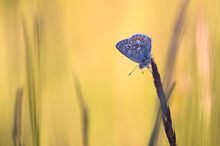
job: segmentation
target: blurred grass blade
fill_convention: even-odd
[[[189,0],[182,0],[182,4],[181,2],[180,7],[178,14],[177,13],[177,18],[176,22],[174,26],[173,32],[170,40],[170,44],[168,49],[168,53],[166,59],[165,71],[164,80],[164,85],[165,91],[167,90],[172,82],[172,77],[177,54],[178,53],[179,45],[181,41],[182,37],[182,35],[181,35],[184,29],[184,28],[188,5],[189,5]]]
[[[13,136],[14,146],[21,146],[21,125],[22,109],[22,103],[23,89],[20,88],[18,89],[17,90],[15,102],[14,113],[14,119],[13,132]]]
[[[43,36],[44,38],[43,31],[42,18],[40,14],[37,14],[34,19],[34,32],[35,46],[36,50],[35,51],[37,58],[37,65],[39,73],[38,75],[40,75],[41,71],[41,56],[42,52],[41,48],[42,50]]]
[[[29,105],[29,109],[30,119],[32,131],[33,145],[35,146],[39,146],[39,130],[37,114],[36,94],[36,86],[34,76],[34,72],[33,65],[34,67],[33,61],[31,49],[32,49],[30,43],[29,36],[28,36],[26,23],[24,17],[23,17],[22,21],[23,27],[23,31],[25,44],[26,60],[26,68],[27,84],[27,88]]]
[[[81,109],[82,115],[82,127],[83,125],[82,130],[83,142],[83,146],[88,146],[88,126],[89,122],[88,119],[89,121],[88,116],[88,109],[85,103],[81,87],[79,82],[77,78],[75,78],[74,82],[76,90],[77,97],[79,102],[79,105]]]

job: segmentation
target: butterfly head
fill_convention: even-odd
[[[139,69],[142,69],[146,67],[149,68],[149,67],[151,63],[151,57],[150,56],[145,60],[142,61],[144,62],[139,63]]]

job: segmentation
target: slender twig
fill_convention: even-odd
[[[155,89],[156,87],[158,97],[160,101],[160,106],[162,113],[162,119],[166,134],[169,142],[171,146],[176,146],[176,136],[174,131],[172,127],[172,121],[170,113],[170,111],[169,107],[167,103],[167,99],[164,91],[163,88],[159,72],[156,64],[153,58],[151,60],[152,74],[154,81]]]
[[[75,83],[76,93],[79,101],[79,105],[81,109],[82,115],[82,123],[83,121],[82,127],[83,125],[82,129],[83,145],[84,146],[88,146],[88,119],[89,121],[88,116],[88,109],[85,103],[81,87],[79,82],[77,78],[75,78],[74,83]]]
[[[13,136],[14,146],[21,146],[21,124],[22,108],[22,99],[23,91],[22,89],[18,89],[16,94],[16,98],[14,112],[14,121],[13,132]]]

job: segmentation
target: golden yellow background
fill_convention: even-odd
[[[74,82],[74,77],[78,78],[89,113],[89,146],[144,146],[148,144],[155,120],[158,101],[151,74],[146,68],[143,75],[138,68],[131,77],[127,75],[136,64],[125,57],[116,50],[115,45],[119,40],[129,37],[136,33],[143,33],[149,35],[152,39],[152,54],[156,61],[163,79],[167,67],[165,63],[177,19],[183,0],[71,0],[0,0],[0,146],[13,146],[12,135],[16,92],[17,88],[23,88],[24,94],[22,102],[22,120],[21,141],[26,146],[33,146],[30,123],[28,95],[26,47],[27,43],[31,52],[30,63],[33,70],[32,74],[35,80],[37,113],[38,117],[40,141],[40,146],[82,146],[82,123],[81,112]],[[178,146],[220,146],[219,136],[220,132],[220,98],[219,56],[220,52],[220,27],[219,23],[220,5],[220,0],[190,0],[188,6],[175,63],[172,81],[176,81],[176,86],[171,96],[170,105],[174,129],[176,133]],[[157,146],[164,146],[169,145],[162,125]]]

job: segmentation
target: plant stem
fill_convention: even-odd
[[[154,125],[153,132],[152,130],[151,136],[149,141],[148,146],[156,146],[158,138],[160,128],[161,122],[161,110],[159,106],[157,108],[157,114],[156,119]],[[167,102],[169,102],[170,97],[175,87],[176,83],[177,82],[173,82],[173,83],[167,94]]]
[[[170,113],[170,111],[169,107],[167,103],[167,99],[165,94],[163,88],[159,72],[156,64],[153,58],[151,58],[152,74],[154,81],[155,89],[156,87],[158,97],[160,101],[160,105],[162,113],[162,117],[163,123],[168,140],[170,144],[170,146],[176,146],[176,136],[174,131],[172,127],[172,121]]]

